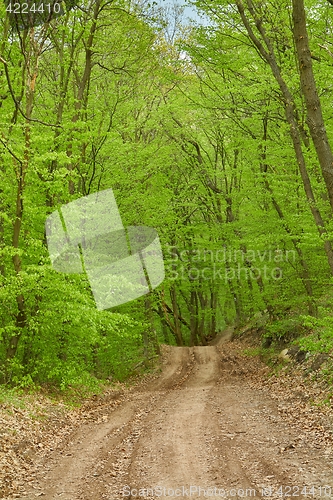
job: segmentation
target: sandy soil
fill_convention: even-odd
[[[24,499],[40,497],[49,500],[116,500],[122,498],[146,498],[205,497],[238,499],[248,497],[279,499],[289,497],[320,499],[333,498],[333,455],[301,428],[290,424],[279,407],[278,402],[272,398],[267,390],[259,390],[249,383],[249,370],[242,360],[233,354],[231,342],[226,342],[232,333],[229,329],[214,345],[194,348],[163,346],[163,361],[161,374],[153,380],[126,393],[117,408],[105,405],[97,422],[81,425],[64,445],[52,452],[39,463],[37,477]]]

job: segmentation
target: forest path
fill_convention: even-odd
[[[164,346],[162,374],[147,385],[135,388],[117,408],[109,412],[106,404],[99,423],[81,425],[67,444],[50,455],[40,466],[38,477],[27,498],[39,496],[48,500],[115,500],[121,498],[144,498],[205,497],[238,499],[248,497],[279,499],[286,497],[321,499],[333,498],[327,486],[333,487],[333,465],[316,444],[307,440],[301,429],[292,428],[278,410],[278,404],[266,393],[250,387],[244,362],[234,355],[232,342],[226,342],[233,333],[229,330],[221,336],[217,345],[190,348]]]

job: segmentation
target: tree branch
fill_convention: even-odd
[[[10,93],[13,100],[16,108],[20,113],[26,121],[38,123],[48,127],[63,128],[61,125],[47,123],[41,120],[30,118],[22,111],[19,101],[16,99],[12,86],[9,74],[8,67],[8,62],[0,56],[0,62],[2,62],[4,66],[6,77],[7,82]]]

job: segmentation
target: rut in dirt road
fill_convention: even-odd
[[[163,369],[161,375],[147,386],[133,390],[117,409],[107,415],[107,422],[86,425],[78,429],[64,449],[54,453],[41,466],[41,474],[30,493],[40,492],[45,499],[85,500],[156,497],[173,498],[177,496],[197,498],[201,497],[234,498],[254,497],[278,499],[289,496],[317,499],[330,498],[329,487],[333,486],[332,462],[320,456],[320,451],[311,445],[286,423],[277,410],[277,403],[266,394],[252,389],[246,384],[246,376],[242,375],[243,362],[228,354],[227,343],[219,346],[196,347],[192,348],[164,346]],[[298,445],[288,448],[290,443]]]

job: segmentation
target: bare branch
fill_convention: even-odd
[[[319,44],[318,45],[319,47],[327,51],[327,53],[331,56],[329,57],[333,58],[333,53],[328,49],[329,48],[323,45]],[[332,4],[333,6],[333,0],[331,0]]]
[[[12,86],[8,69],[8,64],[0,55],[0,60],[4,65],[5,72],[8,86],[11,96],[14,102],[16,108],[20,113],[26,121],[39,123],[45,126],[51,127],[62,128],[64,128],[60,125],[54,124],[50,124],[38,119],[28,118],[24,112],[22,110],[19,102],[16,98]]]
[[[22,160],[16,156],[14,152],[9,148],[7,144],[4,140],[0,138],[0,142],[2,143],[5,148],[16,161],[22,166],[23,164]]]

